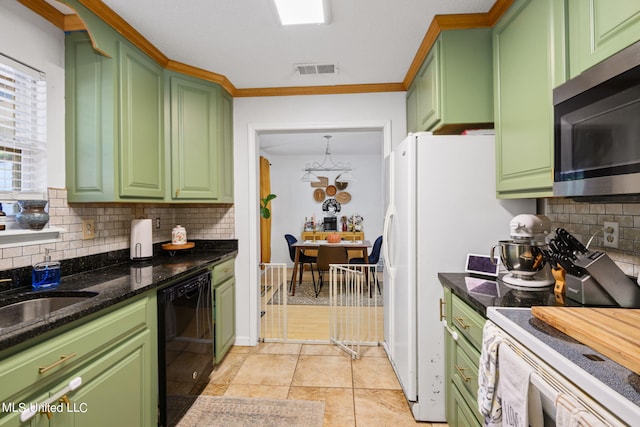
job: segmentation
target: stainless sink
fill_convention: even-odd
[[[90,292],[80,291],[78,292],[70,292],[58,293],[52,292],[44,294],[39,293],[28,295],[19,301],[0,307],[0,329],[9,327],[40,318],[45,318],[54,312],[61,309],[87,300],[97,295],[95,292]]]

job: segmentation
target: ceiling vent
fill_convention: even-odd
[[[296,64],[295,66],[296,72],[300,75],[326,75],[337,74],[337,66],[334,64]]]

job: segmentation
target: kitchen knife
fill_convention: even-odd
[[[567,245],[572,251],[576,251],[582,254],[588,253],[588,249],[576,238],[566,230],[562,228],[557,228],[556,233]]]

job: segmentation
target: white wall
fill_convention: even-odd
[[[64,32],[16,1],[1,1],[0,6],[0,27],[3,31],[0,40],[0,52],[41,71],[46,72],[47,84],[47,133],[48,155],[48,187],[65,188],[65,133],[64,54]]]
[[[258,166],[258,140],[256,133],[261,130],[316,129],[350,128],[373,124],[385,129],[385,155],[406,136],[406,123],[405,92],[387,93],[245,98],[234,98],[234,161],[236,236],[239,240],[239,249],[236,274],[237,322],[237,344],[255,345],[258,338],[258,295],[257,288],[259,253],[258,229],[259,225]]]

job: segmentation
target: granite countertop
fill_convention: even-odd
[[[93,314],[101,310],[153,289],[159,289],[176,281],[193,275],[237,254],[237,240],[233,245],[197,245],[192,249],[181,251],[175,251],[173,257],[166,251],[155,252],[153,259],[146,261],[131,261],[127,259],[105,266],[65,276],[64,267],[61,282],[54,292],[72,294],[77,291],[96,292],[96,296],[53,312],[46,317],[41,317],[13,326],[0,329],[0,352],[76,320]],[[0,306],[27,299],[32,298],[34,293],[47,293],[51,290],[32,291],[29,287],[24,286],[0,292]]]
[[[494,280],[471,275],[467,273],[439,273],[438,277],[442,285],[451,289],[453,293],[459,297],[485,318],[487,317],[486,309],[491,306],[506,307],[557,306],[583,306],[567,298],[563,304],[557,303],[553,292],[553,286],[523,290],[507,285],[500,280]]]

